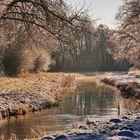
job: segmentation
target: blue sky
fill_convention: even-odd
[[[85,9],[86,7],[90,7],[90,9],[89,13],[92,18],[92,19],[96,19],[99,18],[100,20],[96,23],[98,24],[103,23],[101,24],[105,24],[111,28],[115,28],[116,27],[116,23],[115,19],[114,19],[118,9],[121,4],[121,0],[66,0],[67,3],[71,4],[74,8],[77,7],[78,7],[78,10],[81,6],[85,5]]]

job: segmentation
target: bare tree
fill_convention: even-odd
[[[4,20],[12,21],[12,20],[16,23],[20,23],[24,24],[25,27],[28,28],[32,25],[35,25],[45,30],[53,36],[60,40],[60,39],[63,40],[64,35],[64,31],[67,32],[75,26],[73,21],[78,20],[80,20],[80,18],[82,11],[74,13],[74,12],[70,10],[68,6],[61,0],[62,1],[58,0],[11,0],[6,6],[4,10],[3,9],[1,13],[0,20],[6,21]]]
[[[59,43],[57,42],[64,42],[68,44],[72,43],[69,39],[69,33],[70,33],[77,29],[77,27],[75,23],[80,20],[83,13],[81,8],[79,12],[76,12],[72,11],[63,0],[8,0],[6,1],[2,1],[0,7],[0,19],[1,29],[5,31],[3,31],[3,36],[6,36],[4,46],[9,47],[11,48],[6,51],[7,54],[5,56],[6,58],[8,53],[9,55],[11,51],[16,55],[15,52],[17,53],[21,52],[23,53],[24,48],[30,48],[35,46],[38,47],[46,47],[48,52],[49,53],[53,53],[57,47]],[[47,52],[46,55],[48,55]],[[7,62],[6,65],[8,65]],[[43,57],[38,57],[41,58]]]
[[[115,58],[125,58],[129,60],[135,66],[140,68],[140,1],[138,0],[123,0],[123,5],[120,7],[118,15],[117,14],[116,18],[119,22],[120,25],[118,30],[111,34],[111,38],[114,45],[114,48],[112,48],[112,52],[115,56]]]

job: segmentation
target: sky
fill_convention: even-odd
[[[121,0],[66,0],[67,3],[73,5],[71,6],[75,8],[78,7],[78,9],[82,6],[84,5],[86,10],[86,8],[87,8],[91,9],[89,11],[89,15],[91,16],[93,20],[95,19],[99,19],[96,24],[105,24],[111,28],[115,28],[117,26],[117,22],[115,20],[115,16],[117,12],[119,7],[121,4]]]

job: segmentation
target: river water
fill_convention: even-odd
[[[37,131],[38,129],[43,130],[47,130],[48,132],[52,132],[69,128],[72,128],[72,124],[77,121],[82,121],[85,119],[86,115],[92,120],[106,120],[108,119],[117,117],[124,114],[130,110],[130,105],[133,106],[133,102],[123,98],[120,95],[117,91],[111,88],[104,86],[99,86],[96,82],[94,78],[94,76],[88,75],[87,75],[85,79],[78,82],[77,83],[77,88],[73,94],[73,92],[65,93],[63,95],[63,100],[58,107],[55,107],[32,114],[16,118],[15,117],[11,117],[7,119],[6,119],[0,123],[0,135],[4,134],[6,139],[8,139],[12,133],[16,134],[18,138],[22,139],[26,137],[31,129]]]

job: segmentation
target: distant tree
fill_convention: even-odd
[[[82,19],[78,21],[75,21],[74,23],[76,26],[77,27],[76,30],[72,30],[72,31],[67,33],[67,40],[69,40],[69,43],[61,41],[60,40],[60,45],[59,56],[57,56],[56,64],[58,64],[58,62],[62,70],[80,69],[84,64],[88,63],[88,60],[86,58],[91,52],[94,49],[97,36],[96,31],[93,25],[93,23],[88,16],[89,15],[86,15],[80,18]]]
[[[121,58],[119,59],[125,58],[129,60],[134,66],[135,67],[140,68],[140,1],[138,0],[123,0],[123,4],[120,8],[117,16],[116,17],[116,18],[119,22],[120,25],[117,31],[114,31],[113,35],[112,33],[111,36],[111,40],[114,45],[114,47],[112,47],[112,54],[114,54],[115,58]]]

